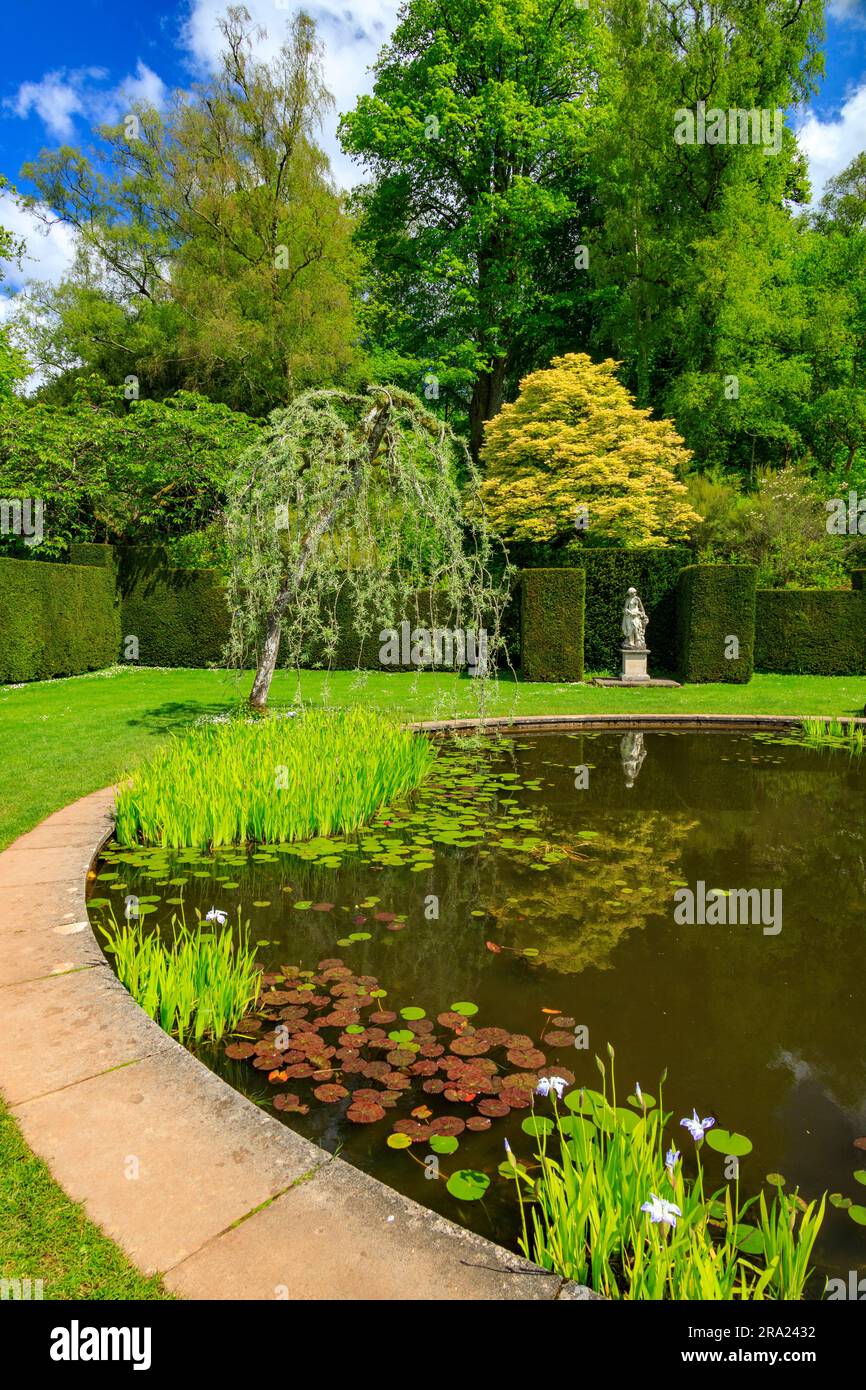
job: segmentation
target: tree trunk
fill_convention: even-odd
[[[481,374],[476,380],[470,405],[470,448],[473,459],[477,464],[483,439],[484,423],[495,416],[501,408],[503,400],[506,359],[502,356],[493,359],[489,371]]]
[[[283,585],[268,616],[265,637],[249,699],[250,706],[256,713],[263,713],[266,708],[271,684],[277,663],[282,629],[282,619],[292,595],[301,583],[309,560],[318,542],[333,523],[344,502],[359,486],[361,478],[360,469],[356,467],[350,478],[339,490],[302,539],[300,557],[296,568]],[[369,462],[374,460],[383,439],[392,405],[391,399],[388,395],[385,402],[373,407],[365,421]]]

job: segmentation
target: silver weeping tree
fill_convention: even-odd
[[[491,542],[478,497],[478,478],[465,444],[414,396],[397,388],[372,386],[364,393],[312,389],[270,416],[264,439],[242,457],[230,486],[225,518],[230,556],[229,597],[232,618],[228,652],[229,664],[256,669],[250,700],[253,710],[264,711],[278,659],[297,668],[309,661],[330,664],[338,644],[341,620],[359,633],[372,633],[372,624],[385,625],[422,591],[429,591],[448,610],[453,628],[487,630],[487,657],[479,671],[482,685],[501,645],[500,626],[509,581],[506,569],[495,580],[490,573]],[[431,626],[436,626],[436,610],[431,602]]]

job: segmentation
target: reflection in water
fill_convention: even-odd
[[[631,788],[637,779],[646,756],[646,750],[644,744],[644,735],[642,731],[629,731],[623,736],[620,745],[622,764],[626,780],[626,787]]]
[[[164,856],[158,872],[127,863],[111,886],[121,910],[127,892],[159,899],[146,922],[166,931],[179,896],[190,920],[214,906],[249,920],[267,969],[293,964],[312,971],[323,958],[339,958],[382,982],[389,1010],[420,1005],[431,1019],[460,999],[477,1004],[476,1024],[504,1028],[539,1041],[549,1063],[568,1069],[585,1085],[597,1083],[593,1055],[615,1044],[619,1084],[650,1089],[666,1067],[665,1106],[674,1112],[670,1137],[681,1140],[677,1120],[696,1108],[750,1137],[755,1149],[740,1163],[743,1194],[756,1193],[767,1173],[780,1173],[810,1197],[825,1190],[864,1200],[852,1173],[864,1163],[852,1141],[865,1134],[866,1061],[863,1031],[866,962],[863,789],[865,764],[742,734],[630,732],[526,735],[470,755],[463,769],[445,765],[438,794],[361,835],[343,860],[285,853]],[[378,1124],[352,1126],[340,1106],[311,1106],[309,1115],[290,1117],[296,1128],[432,1208],[502,1241],[513,1242],[516,1230],[513,1192],[497,1175],[504,1137],[526,1156],[519,1112],[462,1139],[453,1165],[485,1169],[494,1179],[483,1203],[459,1206],[412,1156],[386,1148],[392,1120],[425,1099],[422,1092]],[[674,893],[699,881],[729,890],[761,884],[784,895],[784,927],[777,937],[747,925],[676,925]],[[823,1268],[836,1272],[864,1266],[864,1234],[844,1212],[830,1209],[817,1254]],[[228,1061],[222,1048],[201,1051],[202,1058],[254,1099],[268,1105],[274,1087],[245,1063]],[[552,1009],[588,1029],[589,1049],[545,1044]],[[706,1151],[707,1184],[723,1182],[723,1159]],[[575,763],[593,769],[587,787],[575,788]],[[439,902],[439,918],[424,915],[432,894]]]

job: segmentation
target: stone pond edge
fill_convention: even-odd
[[[598,1299],[591,1290],[564,1280],[436,1214],[306,1140],[235,1091],[161,1030],[114,977],[91,928],[84,903],[87,873],[113,830],[114,789],[108,786],[56,812],[0,853],[0,1090],[31,1148],[46,1161],[59,1184],[145,1273],[159,1272],[169,1290],[183,1299],[387,1300],[406,1299],[569,1301]],[[630,714],[609,716],[529,716],[427,721],[408,726],[419,731],[608,728],[751,730],[792,729],[802,717]],[[21,1275],[40,1278],[38,1268]]]

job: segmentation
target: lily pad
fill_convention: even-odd
[[[457,1137],[435,1133],[431,1135],[429,1142],[431,1150],[435,1153],[443,1155],[448,1155],[453,1153],[459,1148],[459,1142]]]
[[[451,1004],[451,1011],[466,1017],[474,1016],[478,1011],[478,1006],[474,1003],[470,1001],[459,1001]]]
[[[489,1188],[490,1180],[486,1174],[468,1169],[461,1169],[453,1173],[449,1178],[446,1185],[448,1192],[457,1199],[463,1201],[472,1201],[481,1199]]]
[[[752,1143],[746,1136],[720,1128],[711,1128],[706,1135],[706,1141],[710,1147],[721,1154],[739,1157],[745,1156],[751,1152],[753,1147]]]

